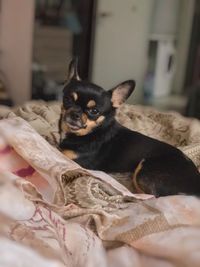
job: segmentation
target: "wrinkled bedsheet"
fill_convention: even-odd
[[[32,102],[12,110],[4,107],[0,108],[0,167],[0,249],[1,253],[0,266],[56,266],[110,266],[114,267],[123,266],[146,266],[150,267],[163,266],[200,266],[200,199],[190,196],[178,196],[162,197],[157,199],[150,195],[134,194],[118,182],[124,175],[118,176],[118,181],[105,173],[86,170],[64,156],[56,148],[59,137],[57,128],[58,116],[60,108],[58,102],[48,106],[44,103]],[[183,150],[195,163],[199,168],[200,164],[200,123],[196,120],[186,119],[175,113],[162,113],[146,107],[124,105],[118,112],[118,120],[129,128],[134,129],[172,144]]]

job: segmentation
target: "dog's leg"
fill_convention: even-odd
[[[191,195],[199,195],[200,187],[200,175],[191,161],[187,161],[183,158],[177,155],[165,155],[165,157],[158,157],[146,159],[138,165],[133,176],[133,182],[135,186],[140,189],[144,192],[148,194],[152,194],[156,196],[156,197],[170,195],[186,194]]]
[[[135,170],[133,174],[133,184],[136,191],[136,193],[145,193],[141,188],[138,183],[137,178],[139,177],[137,177],[140,171],[142,170],[144,159],[140,161]]]

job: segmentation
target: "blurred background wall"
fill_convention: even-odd
[[[65,0],[0,0],[0,103],[4,103],[5,91],[12,104],[16,105],[32,99],[42,99],[48,101],[62,99],[62,85],[67,76],[68,63],[73,56],[78,56],[80,63],[80,73],[82,77],[98,84],[107,89],[127,79],[135,79],[137,84],[136,90],[129,100],[129,103],[134,103],[153,106],[162,110],[175,110],[187,115],[200,117],[198,109],[200,102],[199,84],[200,66],[200,1],[196,0]]]

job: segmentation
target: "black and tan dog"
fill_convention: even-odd
[[[125,81],[109,91],[106,91],[97,85],[83,81],[79,77],[77,70],[77,61],[72,61],[69,70],[69,78],[68,82],[64,87],[63,103],[59,126],[61,138],[60,147],[64,154],[86,168],[100,170],[108,172],[134,172],[134,182],[139,192],[143,192],[153,194],[157,196],[177,194],[181,193],[195,195],[200,195],[200,175],[197,169],[191,160],[186,157],[181,151],[172,146],[126,128],[119,124],[115,119],[115,114],[116,110],[130,95],[134,91],[135,83],[133,80]]]

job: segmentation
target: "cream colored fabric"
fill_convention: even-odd
[[[48,134],[40,122],[42,116],[50,128],[56,127],[58,107],[56,103],[55,108],[39,107],[44,111],[50,110],[52,117],[35,113],[31,107],[32,117],[24,114],[24,110],[20,109],[20,115],[28,120],[29,124],[8,110],[0,111],[3,116],[8,118],[0,121],[0,163],[0,190],[0,249],[5,244],[3,249],[4,257],[0,256],[0,266],[11,266],[15,260],[15,266],[31,266],[35,263],[41,266],[128,266],[184,266],[199,266],[200,260],[200,200],[194,197],[184,196],[173,196],[156,199],[147,195],[135,195],[109,176],[103,173],[85,170],[68,159],[46,141],[32,128],[30,124],[40,133],[41,128],[47,140],[55,144],[55,138]],[[185,140],[184,148],[188,145],[190,149],[198,141],[199,122],[194,120],[187,120],[177,115],[172,115],[166,120],[174,132],[175,119],[188,126],[184,130],[180,127],[178,132],[182,132],[181,138],[173,138],[171,131],[166,136],[167,126],[163,125],[165,120],[156,118],[156,111],[145,109],[141,112],[142,107],[132,107],[126,106],[121,109],[118,119],[131,128],[142,129],[152,135],[157,135],[169,142],[176,140],[176,145],[180,147],[180,139]],[[33,104],[36,109],[37,103],[27,105],[29,109]],[[145,119],[150,125],[145,128]],[[19,257],[26,252],[27,257]],[[39,125],[35,122],[38,118]],[[169,115],[163,114],[163,118]],[[153,118],[150,116],[153,111]],[[167,139],[170,134],[172,137]],[[19,108],[15,112],[19,112]],[[131,119],[131,115],[135,114]]]

